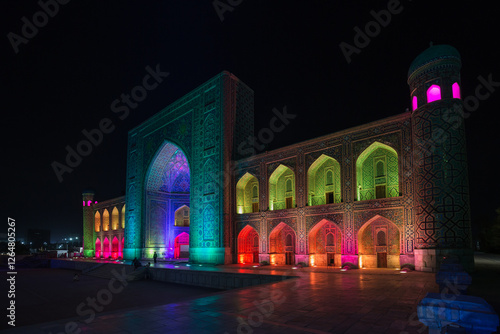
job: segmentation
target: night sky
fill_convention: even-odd
[[[224,69],[231,72],[255,91],[255,131],[268,126],[274,108],[298,115],[268,146],[270,150],[405,112],[410,106],[407,72],[411,61],[432,43],[454,45],[462,56],[462,97],[476,94],[480,76],[500,82],[500,46],[497,12],[491,8],[469,1],[401,1],[390,20],[348,63],[339,46],[343,42],[354,45],[355,27],[365,30],[365,25],[374,19],[370,11],[386,10],[394,1],[296,1],[231,0],[234,5],[222,14],[222,22],[211,1],[71,1],[58,7],[45,21],[38,1],[2,1],[0,25],[3,36],[0,44],[2,59],[0,67],[3,147],[2,162],[2,216],[16,219],[18,236],[22,238],[25,228],[51,229],[53,241],[65,235],[82,233],[82,189],[94,189],[98,201],[123,195],[125,191],[127,132]],[[492,217],[500,204],[498,175],[500,86],[499,82],[465,121],[469,156],[472,217],[477,227],[483,216]],[[55,161],[64,163],[67,145],[73,148],[84,138],[82,131],[97,128],[103,118],[111,119],[115,127],[88,156],[59,182],[51,164]],[[141,83],[147,72],[146,67],[156,68],[157,64],[161,71],[170,73],[123,121],[111,109],[112,102]],[[29,37],[14,47],[8,37],[23,38],[23,25],[33,24],[34,14],[40,25],[37,32],[24,28]]]

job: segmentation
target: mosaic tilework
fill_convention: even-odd
[[[224,262],[224,252],[204,252],[195,250],[205,248],[222,248],[229,238],[228,229],[223,226],[225,185],[228,176],[223,173],[223,166],[231,158],[232,142],[224,140],[224,136],[231,137],[239,129],[244,136],[252,135],[252,131],[246,126],[243,130],[232,127],[232,119],[240,124],[247,124],[246,120],[253,112],[253,92],[227,72],[223,72],[183,97],[179,99],[129,133],[127,177],[127,226],[125,240],[126,256],[133,257],[145,242],[158,245],[158,238],[165,238],[155,225],[147,226],[147,221],[155,222],[162,213],[151,202],[147,194],[147,189],[155,188],[161,191],[190,192],[190,251],[194,261]],[[170,154],[160,154],[164,162],[154,160],[166,143],[172,143]],[[150,175],[152,163],[159,166]],[[187,177],[187,166],[190,170],[190,178]],[[150,180],[146,185],[140,180]],[[177,149],[185,154],[180,156]],[[151,215],[155,216],[153,220],[149,219]]]

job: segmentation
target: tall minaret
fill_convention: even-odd
[[[408,81],[412,105],[413,159],[415,178],[415,265],[417,270],[436,271],[443,256],[457,256],[466,270],[473,270],[473,257],[470,218],[469,191],[463,107],[460,90],[461,84],[460,78],[461,60],[458,50],[448,45],[432,45],[414,59],[408,73]]]
[[[94,245],[93,241],[94,225],[94,219],[93,204],[94,192],[87,190],[82,193],[83,205],[83,241],[84,257],[94,257]]]

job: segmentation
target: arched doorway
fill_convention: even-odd
[[[258,234],[255,229],[248,225],[246,225],[238,235],[238,263],[259,263],[259,238]]]
[[[289,226],[282,222],[274,228],[270,234],[270,248],[269,246],[270,254],[270,260],[271,264],[282,265],[291,265],[295,264],[295,242],[296,238],[294,230]]]
[[[105,237],[103,243],[103,257],[106,259],[110,257],[110,245],[109,241],[107,237]]]
[[[189,232],[190,170],[186,155],[176,144],[165,142],[152,160],[146,176],[146,195],[145,240],[145,248],[142,256],[151,258],[156,251],[159,256],[169,258],[188,257],[189,251],[184,251],[176,248],[177,237],[183,233],[187,236]],[[182,245],[181,249],[189,249],[188,242]],[[190,239],[183,236],[181,239]]]
[[[269,178],[269,210],[273,210],[290,209],[295,207],[295,175],[293,171],[288,167],[280,164],[272,174]]]
[[[175,259],[184,258],[189,258],[189,234],[185,232],[183,232],[177,236],[174,241],[174,257]]]
[[[400,196],[399,187],[398,155],[395,149],[379,142],[374,142],[360,154],[356,161],[357,200],[359,201]]]
[[[119,248],[118,244],[119,244],[117,237],[113,237],[112,241],[111,250],[111,256],[113,259],[117,259],[118,257]]]
[[[251,174],[247,172],[239,180],[236,185],[236,205],[238,214],[248,213],[259,212],[259,186],[257,178]]]
[[[359,265],[363,268],[400,268],[401,231],[396,224],[381,216],[377,215],[365,223],[358,231],[358,245]]]
[[[323,154],[313,162],[308,170],[307,178],[308,182],[308,205],[310,206],[337,203],[341,203],[341,189],[340,166],[337,160],[336,160]]]
[[[342,237],[340,228],[334,223],[325,219],[323,219],[314,226],[309,233],[308,245],[309,247],[310,265],[323,266],[341,266],[341,247]]]
[[[99,238],[96,238],[95,247],[95,256],[96,258],[100,258],[102,254],[101,253],[101,242]]]

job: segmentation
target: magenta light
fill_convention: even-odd
[[[92,202],[90,199],[87,203],[87,206],[91,206]]]
[[[452,90],[453,98],[461,99],[459,98],[461,98],[460,93],[460,88],[458,83],[456,81],[452,86]]]
[[[418,108],[417,97],[418,96],[413,96],[412,102],[412,106],[413,110],[416,110]]]
[[[431,85],[427,91],[427,102],[429,103],[441,99],[441,91],[439,86],[437,85]]]
[[[85,201],[83,201],[83,206],[85,206]]]

